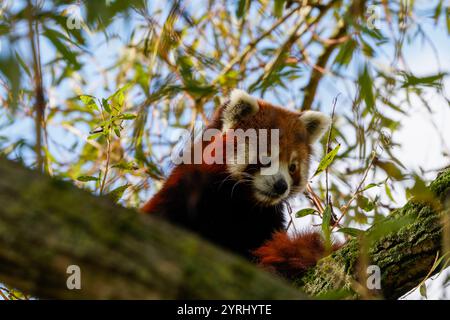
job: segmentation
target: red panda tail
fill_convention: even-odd
[[[252,252],[260,265],[270,271],[290,279],[297,277],[316,264],[318,260],[332,252],[327,252],[322,235],[318,232],[308,230],[294,235],[290,236],[285,232],[275,232],[272,239],[267,241],[264,245]],[[341,247],[342,243],[333,243],[331,250],[335,251]]]

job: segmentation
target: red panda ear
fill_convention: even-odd
[[[222,130],[225,131],[230,128],[231,128],[237,123],[244,118],[253,115],[259,111],[259,106],[256,98],[252,97],[246,92],[242,90],[238,89],[234,89],[231,93],[229,101],[225,106],[222,114],[223,126]]]
[[[322,137],[322,136],[328,129],[331,123],[331,118],[323,113],[315,111],[305,111],[300,115],[300,119],[304,124],[309,135],[310,142],[313,143]]]

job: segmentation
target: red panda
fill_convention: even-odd
[[[300,271],[311,266],[324,254],[323,245],[320,234],[306,233],[290,239],[285,232],[286,222],[284,215],[284,210],[287,200],[303,191],[307,182],[312,144],[320,138],[330,125],[330,118],[322,113],[314,111],[297,112],[285,109],[255,98],[243,91],[237,89],[232,91],[229,100],[218,109],[208,127],[214,134],[196,144],[203,153],[201,163],[182,163],[176,166],[159,192],[143,206],[142,211],[167,219],[171,222],[195,232],[224,248],[253,260],[257,260],[264,266],[272,265],[283,275],[297,272],[288,269],[296,266]],[[236,137],[231,134],[239,130],[246,132],[253,130],[259,133],[270,132],[270,141],[266,159],[261,157],[263,147],[246,139],[236,142]],[[243,156],[244,162],[236,161],[236,156]],[[211,153],[204,153],[210,147],[215,147]],[[210,162],[212,158],[223,161]],[[192,161],[192,154],[187,158]],[[273,172],[267,174],[270,168]]]

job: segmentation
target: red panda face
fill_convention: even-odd
[[[231,176],[246,183],[250,184],[255,199],[262,205],[275,205],[304,190],[308,179],[311,145],[320,138],[327,129],[330,123],[330,118],[320,112],[310,111],[299,113],[275,106],[261,100],[257,100],[241,90],[234,90],[231,95],[230,100],[221,111],[221,126],[226,143],[234,152],[226,152],[226,166]],[[244,134],[244,138],[238,139],[239,134]]]

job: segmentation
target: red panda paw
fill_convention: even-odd
[[[267,241],[264,245],[254,251],[253,254],[257,259],[258,264],[270,271],[290,279],[297,277],[316,264],[316,262],[331,252],[326,252],[325,244],[322,236],[319,232],[309,231],[303,231],[303,232],[290,236],[285,232],[278,232],[274,233],[272,239]],[[331,250],[337,250],[342,244],[333,244]]]

